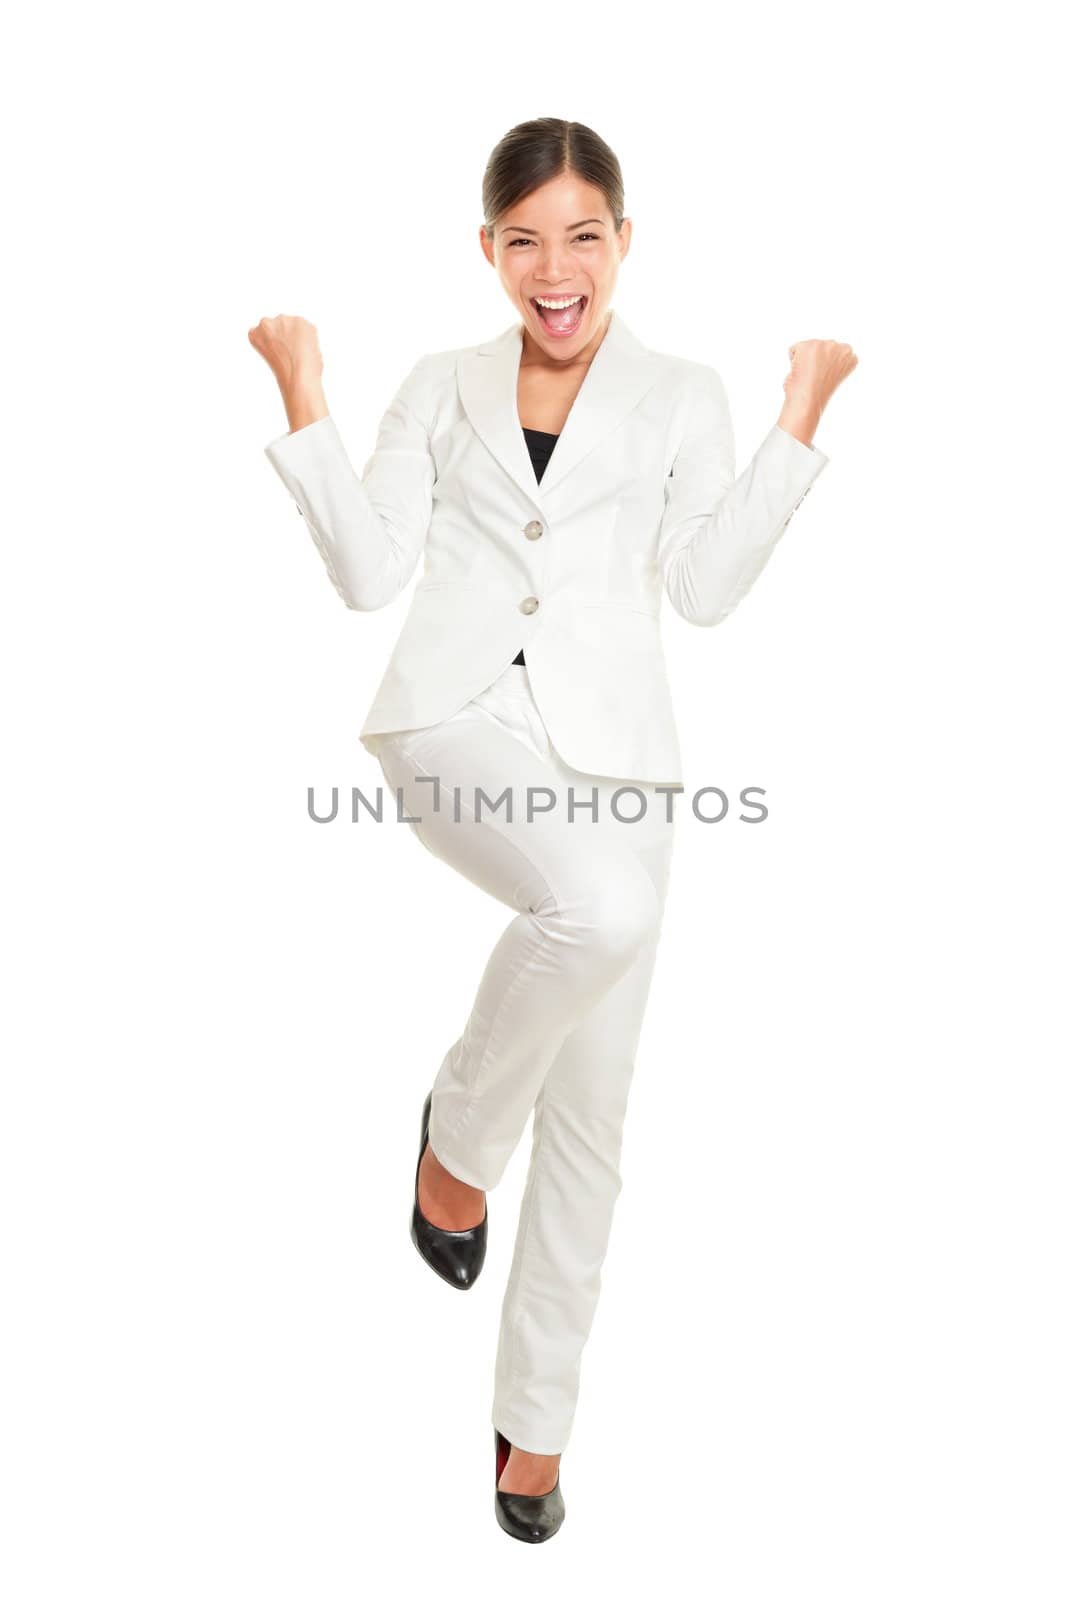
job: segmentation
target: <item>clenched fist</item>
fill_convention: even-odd
[[[858,358],[848,344],[825,339],[809,339],[794,344],[790,349],[791,369],[783,384],[787,404],[813,411],[816,417],[820,416],[831,396],[840,384],[858,364]]]
[[[281,315],[273,318],[266,317],[248,331],[249,341],[269,365],[277,380],[287,412],[291,432],[327,415],[327,408],[322,389],[323,360],[315,326],[302,317]]]

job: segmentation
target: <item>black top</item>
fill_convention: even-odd
[[[523,432],[538,483],[540,482],[557,439],[557,434],[531,429],[523,427]],[[520,649],[512,664],[525,664],[523,651]]]

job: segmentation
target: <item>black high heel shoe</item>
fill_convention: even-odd
[[[420,1254],[435,1272],[456,1288],[466,1290],[472,1286],[481,1272],[485,1260],[487,1239],[487,1212],[480,1223],[467,1230],[445,1230],[431,1223],[420,1210],[418,1198],[418,1173],[428,1142],[428,1131],[432,1092],[426,1096],[422,1114],[420,1150],[416,1168],[415,1195],[410,1227],[411,1236]]]
[[[511,1443],[494,1427],[496,1462],[495,1512],[498,1523],[510,1535],[526,1542],[541,1543],[556,1534],[564,1519],[565,1509],[558,1473],[556,1482],[552,1489],[543,1495],[526,1495],[499,1489],[499,1481],[511,1451]]]

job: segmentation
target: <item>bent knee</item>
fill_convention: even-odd
[[[589,940],[608,962],[627,962],[633,958],[658,925],[660,914],[659,898],[651,879],[640,863],[634,860],[615,870],[601,872],[587,882],[581,912]]]

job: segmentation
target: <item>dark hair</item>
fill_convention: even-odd
[[[603,191],[617,232],[621,230],[624,208],[624,192],[620,165],[613,151],[593,130],[582,123],[544,116],[517,124],[493,148],[483,177],[482,196],[484,222],[491,240],[498,218],[541,185],[568,171]]]

